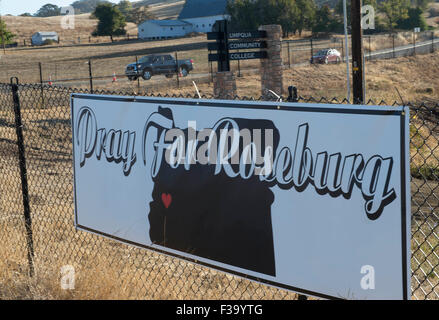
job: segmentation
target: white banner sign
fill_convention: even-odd
[[[71,102],[75,183],[75,222],[77,228],[141,247],[155,250],[271,285],[324,298],[363,299],[410,299],[410,205],[408,127],[408,108],[399,107],[305,104],[102,96],[73,94]]]

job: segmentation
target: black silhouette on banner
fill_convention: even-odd
[[[239,177],[233,178],[226,175],[223,171],[219,175],[214,175],[215,165],[193,164],[188,172],[181,164],[175,169],[163,160],[158,175],[153,179],[154,187],[149,215],[151,241],[155,244],[201,257],[272,276],[276,276],[271,213],[271,206],[274,201],[274,195],[268,182],[261,182],[257,175],[245,180]],[[274,151],[275,155],[279,140],[279,133],[271,121],[262,120],[232,119],[238,123],[240,129],[273,129]],[[173,121],[172,110],[159,108],[159,113]],[[188,139],[188,129],[184,133]],[[215,134],[220,135],[219,129]],[[159,130],[157,137],[161,134]]]

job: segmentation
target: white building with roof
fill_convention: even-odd
[[[55,32],[37,32],[33,34],[31,38],[32,45],[42,45],[48,40],[50,40],[58,42],[58,34]]]
[[[182,37],[194,31],[192,24],[187,22],[176,20],[148,20],[140,24],[138,28],[139,39],[150,40],[156,40],[172,38],[177,37]]]
[[[227,6],[227,0],[187,0],[178,18],[179,20],[188,22],[193,25],[194,32],[211,32],[214,24],[217,20],[224,20],[230,17],[226,14]]]
[[[148,20],[139,25],[138,30],[139,38],[147,40],[155,40],[172,38],[185,36],[193,32],[199,32],[203,33],[212,31],[214,23],[218,20],[228,19],[230,17],[226,14],[227,4],[227,0],[186,0],[185,4],[177,20]]]

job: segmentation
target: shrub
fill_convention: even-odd
[[[56,41],[52,39],[46,39],[43,43],[43,45],[52,45],[57,44],[57,41]]]

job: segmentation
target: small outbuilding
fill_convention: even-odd
[[[45,42],[49,40],[58,42],[59,38],[57,33],[55,32],[36,32],[36,33],[32,35],[31,39],[32,43],[32,45],[41,45],[45,44]]]

